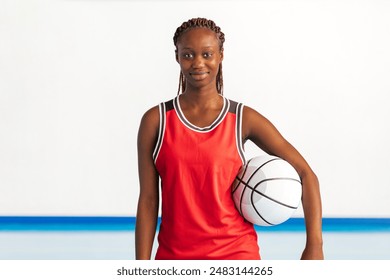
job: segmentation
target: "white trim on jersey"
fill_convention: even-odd
[[[205,127],[199,127],[193,124],[187,120],[184,114],[181,109],[179,99],[180,95],[173,100],[174,109],[180,121],[188,128],[194,131],[202,133],[206,133],[211,131],[217,127],[225,118],[229,110],[230,105],[230,101],[226,98],[223,97],[223,99],[224,103],[222,108],[221,111],[217,117],[209,126]]]
[[[155,164],[161,148],[165,131],[166,121],[166,110],[165,103],[163,102],[159,104],[159,126],[158,137],[155,148],[153,154],[153,158]]]
[[[242,123],[243,109],[244,105],[242,103],[238,103],[236,109],[236,143],[238,152],[242,161],[243,165],[245,165],[246,161],[245,157],[244,152],[242,137]]]

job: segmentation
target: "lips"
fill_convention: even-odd
[[[194,71],[189,73],[191,77],[194,81],[201,81],[207,78],[210,73],[211,72],[205,71]]]
[[[191,77],[192,76],[196,75],[194,76],[199,75],[205,75],[211,73],[207,71],[197,71],[195,72],[190,72]]]

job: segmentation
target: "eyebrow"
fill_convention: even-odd
[[[202,47],[202,49],[211,49],[214,47],[212,46],[205,46],[207,47]],[[190,47],[184,47],[181,49],[192,50],[194,49]]]

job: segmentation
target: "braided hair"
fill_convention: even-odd
[[[225,34],[221,31],[220,27],[216,25],[214,21],[203,18],[194,18],[184,22],[183,22],[181,26],[177,28],[173,38],[173,41],[176,48],[175,52],[177,53],[177,44],[179,39],[182,34],[191,29],[200,27],[207,28],[215,33],[219,42],[220,51],[223,51],[223,45],[225,41]],[[222,95],[223,93],[223,84],[222,67],[222,63],[220,63],[219,68],[216,79],[216,84],[217,92]],[[186,88],[186,80],[182,72],[180,71],[178,94],[183,93]]]

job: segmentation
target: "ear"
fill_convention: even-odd
[[[225,49],[221,48],[220,55],[221,63],[223,61],[224,55],[224,50]]]

